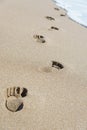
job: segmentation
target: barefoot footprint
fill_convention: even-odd
[[[66,16],[66,14],[60,14],[60,16]]]
[[[59,8],[55,8],[57,7],[53,8],[58,11],[59,11]]]
[[[53,17],[47,16],[45,18],[52,21],[53,20],[55,20]]]
[[[7,93],[6,91],[7,97],[5,104],[6,108],[10,111],[15,112],[21,110],[23,107],[23,100],[22,102],[21,97],[23,97],[27,96],[27,89],[26,88],[14,87],[10,87],[12,88],[7,88]]]
[[[51,25],[51,30],[59,30],[59,28],[52,26]]]
[[[59,70],[63,69],[64,67],[62,64],[56,61],[51,61],[51,64],[48,66],[40,67],[39,70],[40,72],[44,72],[48,73],[53,72],[57,72]]]
[[[44,36],[40,35],[33,35],[33,38],[36,39],[37,42],[44,43],[46,42]]]

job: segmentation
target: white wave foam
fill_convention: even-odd
[[[83,25],[87,27],[87,0],[55,0],[56,4],[61,7],[67,10],[67,13],[70,18]]]

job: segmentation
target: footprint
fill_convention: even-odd
[[[39,72],[51,73],[51,72],[55,73],[53,72],[59,72],[57,71],[59,70],[64,68],[64,67],[61,63],[54,61],[52,61],[51,64],[52,65],[41,67],[38,68]],[[58,69],[58,70],[57,70],[57,69]]]
[[[54,61],[52,61],[52,67],[59,69],[63,69],[64,67],[61,63]]]
[[[66,16],[66,14],[60,14],[60,16]]]
[[[57,8],[53,8],[58,11],[61,9]]]
[[[59,28],[53,26],[52,25],[50,29],[53,30],[59,30]]]
[[[33,35],[33,38],[36,39],[37,42],[44,43],[46,42],[44,36],[40,35]]]
[[[7,88],[6,95],[7,93],[7,98],[5,104],[6,108],[10,111],[15,112],[21,110],[23,107],[23,100],[22,102],[21,97],[23,97],[27,96],[28,90],[26,88],[14,87],[10,87],[12,88]]]
[[[47,16],[45,18],[52,21],[53,20],[55,20],[53,17]]]

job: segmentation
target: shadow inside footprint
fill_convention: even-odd
[[[61,63],[54,61],[52,61],[52,67],[59,69],[63,69],[64,67]]]
[[[23,102],[18,108],[16,111],[16,112],[22,110],[24,105],[23,106]]]
[[[33,35],[33,38],[36,39],[37,42],[44,43],[46,42],[44,36],[40,35]]]
[[[23,88],[23,90],[21,94],[22,98],[23,97],[27,96],[28,90],[25,88]]]
[[[54,30],[59,30],[59,28],[52,26],[51,25],[51,29]]]
[[[20,87],[17,87],[16,92],[17,90],[17,94],[20,94]]]
[[[47,16],[45,18],[52,21],[53,20],[55,20],[53,17]]]

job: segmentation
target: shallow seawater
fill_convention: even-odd
[[[67,11],[68,16],[75,21],[81,24],[81,25],[85,25],[83,26],[87,27],[87,0],[53,0],[57,3],[55,4],[63,8]]]

